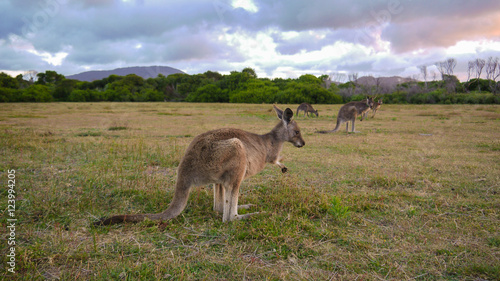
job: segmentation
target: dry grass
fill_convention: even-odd
[[[358,134],[337,133],[324,135],[313,132],[334,127],[339,105],[318,105],[320,118],[297,117],[307,145],[299,150],[286,143],[283,154],[289,172],[282,175],[278,168],[271,166],[243,183],[240,202],[257,204],[255,210],[268,212],[247,220],[223,224],[219,215],[212,211],[212,192],[208,186],[193,189],[187,209],[178,218],[161,224],[150,222],[95,228],[89,225],[98,217],[120,213],[157,212],[165,209],[172,198],[176,167],[185,149],[195,135],[214,128],[235,127],[258,133],[267,133],[278,122],[269,105],[157,103],[51,103],[47,104],[4,104],[0,117],[0,159],[2,183],[6,183],[8,169],[16,169],[16,216],[19,220],[16,232],[16,275],[3,271],[0,276],[13,280],[58,279],[65,280],[191,280],[195,279],[220,280],[500,280],[500,194],[500,106],[383,105],[374,119],[356,123]],[[2,233],[6,228],[7,192],[2,189]],[[1,247],[2,266],[7,269],[7,247]],[[7,246],[6,235],[2,235],[2,245]]]

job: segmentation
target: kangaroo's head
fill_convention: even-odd
[[[274,105],[274,108],[278,117],[282,122],[280,128],[277,133],[281,135],[277,136],[282,140],[290,142],[295,146],[300,148],[305,145],[305,141],[303,139],[301,135],[300,129],[297,123],[292,119],[293,115],[293,111],[289,108],[287,108],[283,111]]]
[[[319,115],[318,110],[317,110],[313,112],[318,118]]]
[[[371,109],[373,108],[374,104],[373,98],[370,97],[366,99],[366,103],[370,108]]]

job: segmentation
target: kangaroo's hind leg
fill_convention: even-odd
[[[214,192],[214,211],[221,213],[223,213],[224,209],[224,195],[225,193],[222,184],[214,184],[214,188],[213,186]]]
[[[254,214],[238,215],[238,209],[243,208],[247,209],[251,207],[251,205],[238,206],[238,199],[240,186],[245,177],[247,170],[247,153],[244,144],[238,139],[234,138],[224,142],[225,147],[224,152],[220,154],[225,156],[222,162],[224,168],[220,171],[220,175],[219,179],[221,184],[216,184],[214,192],[215,197],[214,202],[218,201],[214,207],[220,210],[222,205],[223,222],[246,218]]]

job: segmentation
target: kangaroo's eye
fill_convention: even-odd
[[[295,135],[299,135],[300,133],[300,131],[295,131]]]

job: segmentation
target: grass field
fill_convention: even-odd
[[[345,134],[345,128],[334,134],[314,134],[316,130],[327,130],[334,128],[339,105],[318,105],[320,118],[294,117],[301,127],[306,146],[300,149],[286,143],[282,155],[289,172],[283,175],[278,167],[269,165],[259,174],[242,182],[239,204],[256,204],[249,212],[266,211],[247,220],[223,223],[221,216],[212,210],[213,194],[210,185],[192,189],[187,208],[178,218],[162,223],[150,222],[94,228],[91,223],[100,217],[118,214],[164,211],[172,198],[177,166],[186,148],[194,136],[208,130],[223,127],[234,127],[261,134],[270,131],[278,121],[270,105],[157,103],[48,103],[44,104],[3,104],[0,114],[1,228],[1,279],[8,280],[394,280],[500,280],[500,105],[383,105],[375,118],[356,123],[357,134]],[[9,177],[15,177],[15,211],[9,213]],[[15,254],[15,267],[9,266],[11,247]],[[15,219],[15,230],[7,226]]]

